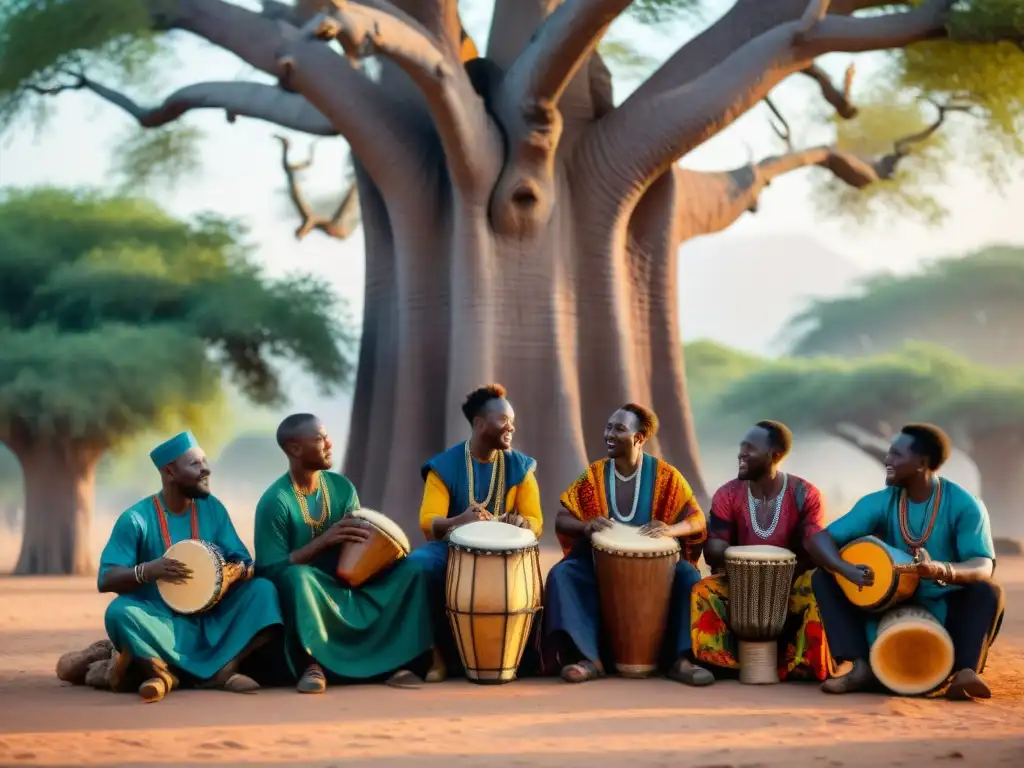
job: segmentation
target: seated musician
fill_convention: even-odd
[[[255,519],[256,571],[276,583],[285,622],[286,655],[289,667],[298,680],[299,693],[323,693],[329,674],[335,679],[364,680],[386,676],[387,683],[395,687],[417,687],[422,681],[407,667],[431,651],[433,631],[427,604],[427,584],[422,571],[404,560],[355,589],[337,580],[336,571],[342,543],[363,541],[369,536],[361,521],[348,513],[360,506],[355,488],[347,478],[329,471],[332,464],[332,443],[322,422],[310,413],[285,417],[277,431],[277,442],[288,458],[288,470],[267,489],[258,502]]]
[[[858,586],[872,585],[875,575],[868,566],[844,562],[837,549],[860,537],[872,535],[892,547],[918,557],[917,572],[922,580],[912,600],[930,611],[945,626],[954,644],[954,674],[945,694],[951,699],[990,698],[990,689],[980,676],[1002,620],[1004,602],[1003,589],[992,580],[995,556],[988,512],[982,502],[957,484],[936,475],[951,453],[949,438],[938,427],[925,424],[909,424],[894,439],[885,458],[886,488],[863,497],[848,513],[831,524],[811,542],[818,562]],[[850,673],[825,682],[822,687],[828,693],[848,693],[878,686],[868,661],[870,647],[877,635],[877,618],[857,609],[849,602],[833,575],[819,569],[812,581],[834,658],[854,663]]]
[[[162,478],[162,492],[138,502],[119,516],[101,556],[98,580],[99,591],[118,593],[105,613],[106,631],[118,653],[107,669],[107,686],[115,691],[136,689],[145,702],[156,702],[181,684],[245,693],[258,689],[257,682],[237,671],[243,657],[272,639],[283,622],[273,584],[263,579],[252,579],[252,561],[221,502],[210,493],[210,471],[205,454],[190,432],[184,432],[155,448],[150,455]],[[243,581],[233,583],[220,601],[200,615],[177,615],[161,598],[155,583],[160,579],[182,584],[193,576],[182,562],[163,556],[171,544],[190,538],[200,539],[220,548],[227,561],[246,565]]]
[[[531,530],[539,539],[543,524],[539,490],[535,474],[536,460],[511,448],[515,427],[515,414],[502,385],[492,384],[470,392],[462,406],[462,411],[472,430],[470,438],[433,457],[422,466],[421,474],[425,483],[419,518],[427,543],[411,552],[409,560],[420,564],[428,571],[431,585],[431,606],[439,649],[427,678],[431,682],[443,680],[450,670],[459,669],[461,665],[445,610],[445,584],[448,554],[447,533],[462,525],[479,520],[496,520]]]
[[[607,641],[602,637],[599,598],[589,536],[616,523],[639,527],[643,533],[655,537],[666,536],[681,539],[683,554],[677,566],[671,595],[670,624],[666,637],[663,662],[670,678],[686,682],[695,672],[689,657],[689,593],[700,577],[696,565],[706,533],[705,517],[685,479],[674,467],[643,452],[643,445],[657,433],[657,418],[651,410],[635,404],[627,404],[612,414],[605,427],[607,458],[596,461],[561,495],[562,508],[556,519],[556,529],[565,557],[549,571],[546,587],[542,646],[546,666],[557,666],[564,681],[577,683],[603,676],[608,660]]]
[[[699,664],[731,670],[739,670],[737,639],[728,624],[729,585],[724,572],[725,551],[731,546],[769,545],[788,549],[798,556],[798,563],[789,602],[789,613],[779,643],[780,656],[778,665],[780,680],[814,678],[824,681],[834,670],[811,587],[812,573],[804,543],[823,530],[825,519],[823,500],[819,489],[802,478],[780,472],[779,467],[791,449],[792,435],[786,425],[773,421],[760,421],[748,431],[739,445],[737,478],[720,487],[713,497],[704,557],[713,574],[695,586],[691,598],[692,639],[694,656]]]

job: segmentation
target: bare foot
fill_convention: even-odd
[[[877,681],[867,661],[863,660],[856,660],[851,671],[844,675],[826,680],[822,683],[821,688],[824,692],[832,694],[842,694],[858,692],[869,690],[875,686]]]
[[[565,665],[561,671],[561,676],[564,681],[571,683],[581,683],[602,677],[604,673],[602,666],[598,663],[593,662],[589,660],[582,660],[581,662]]]
[[[977,699],[991,699],[991,690],[981,677],[974,670],[964,669],[955,674],[946,693],[946,697],[951,700],[963,701]]]

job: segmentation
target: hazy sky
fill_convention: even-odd
[[[206,131],[202,174],[159,199],[178,215],[208,209],[248,219],[266,267],[273,273],[307,269],[321,274],[359,309],[362,297],[363,257],[361,232],[342,244],[315,233],[300,244],[291,236],[297,219],[287,217],[274,127],[251,120],[227,125],[222,113],[193,113],[185,119]],[[1024,242],[1024,218],[1020,214],[1024,182],[1019,180],[1006,197],[995,196],[967,173],[960,173],[944,197],[954,213],[941,229],[930,230],[895,219],[870,228],[855,229],[837,222],[818,222],[808,199],[807,172],[798,172],[776,182],[763,198],[760,214],[746,216],[720,238],[761,236],[782,233],[812,237],[865,268],[910,269],[923,257],[960,252],[994,241]],[[70,93],[59,96],[52,122],[39,136],[22,129],[1,149],[0,185],[103,185],[109,176],[109,156],[133,121],[110,105],[87,93]],[[757,157],[781,150],[762,106],[685,160],[684,165],[705,169],[731,168],[745,163],[751,153]],[[150,103],[180,85],[205,80],[251,77],[247,67],[234,57],[182,35],[179,66],[174,67],[158,93],[135,95]],[[617,23],[612,35],[630,35],[636,47],[659,59],[665,58],[692,32],[680,25],[654,33],[627,21]],[[340,140],[319,143],[316,168],[308,173],[307,188],[315,194],[337,190],[346,149]],[[799,135],[799,109],[818,94],[810,83],[786,83],[778,97]],[[486,2],[469,3],[465,13],[467,26],[482,48],[490,13]],[[828,65],[840,73],[847,60],[836,56]],[[307,141],[299,137],[296,149],[304,152]],[[617,94],[627,91],[630,85],[618,82]],[[858,72],[868,71],[860,57]]]

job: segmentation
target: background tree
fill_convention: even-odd
[[[241,225],[208,215],[191,222],[176,221],[149,202],[53,189],[7,190],[0,198],[0,301],[0,440],[16,456],[25,475],[25,524],[17,573],[84,573],[90,571],[89,535],[96,466],[103,454],[134,434],[151,428],[177,429],[200,422],[223,391],[225,373],[253,403],[275,403],[281,396],[274,360],[295,359],[327,386],[344,383],[352,372],[339,307],[331,294],[310,277],[268,281],[253,264]]]
[[[1024,247],[993,246],[960,258],[941,259],[910,275],[880,275],[867,279],[854,295],[815,301],[807,310],[794,318],[786,332],[794,338],[793,351],[799,355],[829,354],[858,355],[885,353],[910,340],[940,344],[983,364],[1000,368],[1021,368],[1024,364],[1024,346],[1018,329],[1024,327]]]
[[[982,495],[992,515],[994,533],[1001,537],[1024,537],[1024,525],[1019,509],[1024,501],[1024,445],[1024,384],[1003,372],[983,368],[940,347],[913,343],[889,354],[850,360],[827,358],[788,359],[777,362],[730,386],[718,403],[722,410],[772,415],[797,429],[816,430],[842,439],[882,463],[891,437],[907,421],[928,420],[946,429],[957,448],[967,454],[979,471]]]
[[[651,403],[664,428],[653,446],[682,470],[705,499],[684,374],[676,294],[678,247],[689,238],[721,231],[755,206],[771,179],[800,168],[818,166],[856,190],[896,178],[906,156],[958,112],[973,112],[978,136],[970,146],[1022,148],[1008,139],[1021,112],[1024,24],[1017,1],[739,0],[686,44],[619,105],[614,102],[609,71],[596,49],[612,21],[632,6],[647,14],[702,6],[693,0],[496,0],[486,57],[463,61],[467,52],[455,0],[302,0],[295,5],[263,0],[257,11],[222,0],[15,0],[3,14],[1,67],[8,114],[22,114],[63,89],[89,89],[147,127],[159,131],[147,146],[170,146],[173,122],[192,109],[214,109],[318,136],[342,135],[351,147],[367,249],[365,307],[347,471],[367,501],[411,523],[419,500],[418,467],[425,457],[466,435],[458,404],[466,391],[490,379],[506,383],[520,407],[520,445],[538,457],[549,502],[602,445],[602,416],[627,399]],[[850,78],[836,83],[816,60],[827,53],[857,53],[893,50],[881,76],[927,98],[901,124],[911,131],[878,155],[861,155],[855,141],[800,147],[781,114],[776,128],[786,144],[780,154],[717,173],[683,170],[675,162],[722,131],[793,74],[810,79],[843,120],[856,118]],[[145,78],[167,31],[186,31],[236,54],[268,80],[199,83],[177,91],[155,106],[143,106],[114,87]]]

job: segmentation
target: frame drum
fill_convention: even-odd
[[[591,538],[602,622],[609,639],[617,672],[624,677],[641,678],[649,676],[657,670],[668,622],[675,567],[680,557],[680,547],[677,539],[666,537],[654,538],[640,534],[637,527],[616,523],[612,527],[593,533]]]
[[[157,588],[164,602],[176,613],[188,615],[204,612],[214,606],[223,596],[229,584],[225,576],[225,560],[219,548],[212,544],[198,539],[187,539],[174,544],[166,551],[164,556],[180,561],[192,571],[192,577],[183,584],[175,584],[161,579],[156,582]]]
[[[456,528],[447,535],[449,548],[446,585],[446,609],[467,677],[472,682],[498,684],[514,680],[529,638],[534,616],[541,608],[542,585],[538,542],[532,531],[496,521],[477,521]]]
[[[729,587],[728,615],[729,627],[739,640],[740,682],[746,684],[775,684],[779,682],[778,667],[778,638],[785,626],[797,557],[788,549],[768,545],[730,546],[725,553],[725,564]]]
[[[929,693],[943,684],[948,678],[954,663],[954,645],[945,627],[925,608],[915,605],[907,605],[891,609],[882,616],[879,622],[877,637],[870,650],[870,665],[878,680],[895,694],[910,696]]]
[[[864,610],[874,612],[884,611],[912,598],[921,580],[914,569],[915,559],[909,554],[886,544],[872,535],[854,540],[841,549],[840,555],[844,561],[856,565],[868,565],[874,573],[874,582],[872,586],[858,587],[841,575],[835,574],[837,582],[851,603]]]
[[[359,543],[347,542],[341,547],[336,572],[338,578],[353,587],[358,587],[409,554],[410,546],[408,539],[400,527],[392,520],[381,513],[370,509],[356,509],[350,513],[352,517],[364,521],[370,533],[369,539]]]

